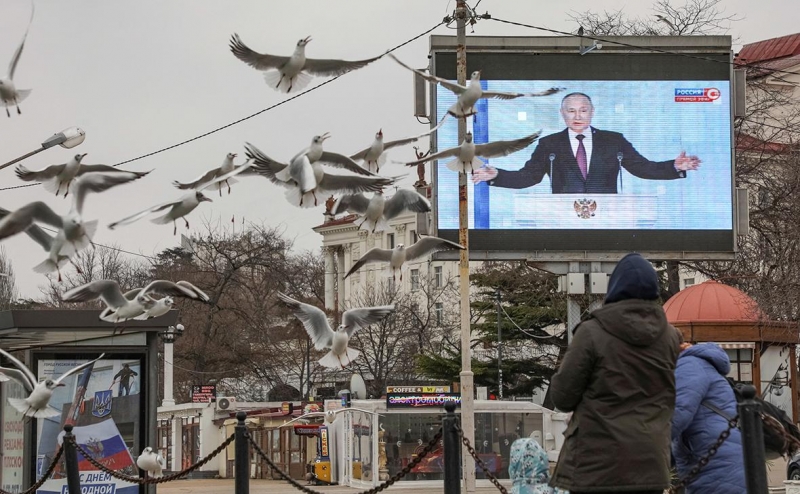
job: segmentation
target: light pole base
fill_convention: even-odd
[[[164,399],[162,402],[161,406],[164,407],[170,406],[174,406],[176,403],[174,399]]]

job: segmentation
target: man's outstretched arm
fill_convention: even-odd
[[[620,136],[621,141],[620,146],[622,157],[621,163],[622,167],[635,176],[645,179],[660,180],[672,180],[686,177],[686,172],[690,170],[695,170],[699,168],[701,161],[697,156],[687,156],[684,151],[674,160],[655,162],[649,160],[640,154],[624,137]]]
[[[492,186],[507,188],[518,189],[530,187],[541,182],[547,170],[549,170],[549,163],[546,159],[541,144],[539,144],[530,158],[520,170],[515,171],[511,171],[499,169],[489,166],[482,167],[474,172],[472,177],[473,183],[487,182]]]

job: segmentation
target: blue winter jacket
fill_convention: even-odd
[[[679,476],[684,477],[699,461],[727,427],[727,420],[702,404],[704,400],[723,410],[730,418],[737,415],[735,395],[725,377],[730,372],[730,361],[724,350],[712,343],[693,345],[679,354],[676,370],[676,402],[672,423],[672,450]],[[687,487],[686,494],[746,494],[741,437],[738,428],[733,428],[730,436],[719,449],[717,453]]]

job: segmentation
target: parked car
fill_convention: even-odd
[[[794,455],[787,465],[787,480],[800,480],[800,452],[799,454]]]

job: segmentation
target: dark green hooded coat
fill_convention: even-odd
[[[675,369],[679,348],[679,333],[667,321],[662,307],[654,300],[658,295],[658,280],[652,265],[638,255],[629,255],[621,260],[611,277],[605,304],[575,329],[574,337],[557,373],[552,378],[550,392],[555,405],[560,411],[574,412],[564,434],[565,438],[551,485],[579,492],[613,492],[663,490],[670,485],[670,424],[675,402]]]

